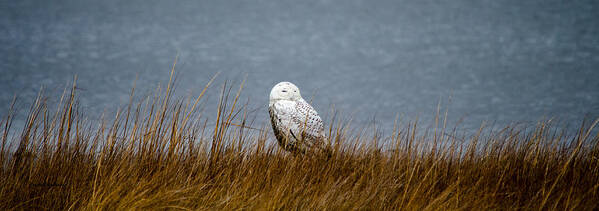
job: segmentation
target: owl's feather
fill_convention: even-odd
[[[310,105],[302,99],[293,101],[291,100],[281,100],[269,106],[269,112],[271,119],[273,130],[280,146],[289,151],[295,151],[304,152],[309,149],[314,148],[324,148],[324,140],[325,140],[323,124],[321,119],[311,105]]]

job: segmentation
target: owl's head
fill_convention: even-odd
[[[280,82],[273,87],[270,93],[270,102],[273,102],[279,100],[293,100],[293,101],[297,100],[302,99],[302,98],[300,94],[299,88],[293,84],[289,82]]]

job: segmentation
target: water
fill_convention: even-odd
[[[150,93],[158,83],[166,81],[175,56],[179,54],[177,89],[181,95],[198,94],[211,76],[221,71],[205,105],[214,105],[218,99],[218,87],[226,80],[238,82],[248,75],[242,99],[250,101],[250,107],[258,109],[256,124],[268,124],[266,107],[270,88],[279,81],[290,81],[298,85],[304,95],[324,117],[333,106],[347,116],[352,115],[354,126],[364,126],[375,122],[388,134],[396,117],[400,116],[404,122],[417,119],[429,126],[438,104],[449,111],[449,117],[453,124],[461,119],[461,127],[467,129],[477,128],[485,121],[501,126],[516,122],[530,123],[544,118],[555,117],[565,124],[577,126],[584,117],[599,118],[599,1],[552,1],[544,0],[520,1],[473,0],[431,1],[354,1],[342,0],[304,1],[167,1],[130,0],[126,1],[3,1],[0,5],[0,109],[4,115],[14,95],[18,94],[23,112],[43,85],[50,96],[58,96],[74,75],[78,76],[81,105],[90,114],[109,112],[127,103],[129,92],[136,77],[138,93]],[[207,113],[215,113],[207,106]]]

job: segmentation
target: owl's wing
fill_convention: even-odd
[[[309,104],[302,99],[296,102],[295,108],[297,115],[296,119],[295,124],[298,124],[297,129],[298,129],[297,134],[301,134],[302,138],[306,140],[306,144],[311,145],[315,145],[322,146],[325,137],[324,134],[324,128],[323,123],[320,117],[314,108]],[[296,132],[292,130],[292,132]]]
[[[271,118],[271,122],[279,143],[287,147],[290,145],[304,148],[302,145],[309,147],[315,146],[322,146],[324,137],[324,129],[322,121],[315,110],[307,103],[303,101],[280,101],[274,104],[269,110]]]

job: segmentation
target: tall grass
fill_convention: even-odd
[[[86,210],[107,209],[286,209],[401,209],[424,210],[453,209],[519,209],[590,210],[599,208],[599,136],[591,131],[597,122],[581,125],[578,134],[567,136],[547,120],[527,128],[507,127],[499,131],[481,130],[472,136],[460,135],[454,129],[448,130],[444,118],[437,119],[438,128],[424,131],[415,123],[397,127],[389,137],[367,136],[350,130],[346,123],[330,118],[328,134],[334,149],[332,157],[292,155],[282,150],[276,145],[269,125],[253,126],[247,117],[252,113],[238,99],[244,83],[237,88],[222,86],[217,112],[205,114],[197,111],[212,79],[195,99],[175,99],[172,81],[164,90],[159,89],[152,95],[136,102],[133,90],[129,104],[114,116],[91,122],[78,108],[76,82],[63,96],[56,111],[50,110],[42,93],[33,103],[22,131],[16,139],[8,140],[14,114],[12,110],[2,115],[2,149],[0,156],[0,209],[56,209]],[[202,115],[216,115],[216,124],[210,125]],[[16,150],[10,150],[10,143],[17,144]]]

